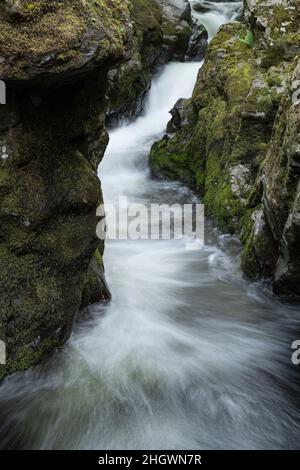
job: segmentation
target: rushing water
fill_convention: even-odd
[[[206,7],[207,11],[200,13],[194,10],[193,11],[194,18],[206,27],[210,39],[214,36],[221,25],[231,20],[231,21],[236,20],[241,16],[243,8],[243,2],[232,2],[228,3],[219,1],[217,2],[208,1],[204,0],[204,1],[200,3]],[[200,4],[199,0],[193,0],[189,3],[191,3],[192,7],[196,4]]]
[[[111,449],[282,448],[297,448],[300,434],[299,415],[300,380],[291,361],[291,344],[300,332],[299,308],[281,304],[259,285],[251,285],[243,279],[239,269],[240,245],[234,238],[220,234],[208,223],[204,250],[187,250],[183,240],[147,241],[109,241],[106,246],[105,263],[113,298],[111,304],[93,306],[83,321],[78,322],[71,339],[65,347],[42,365],[7,379],[0,389],[0,435],[2,448],[81,449]],[[179,97],[190,96],[200,64],[168,64],[154,81],[144,114],[131,124],[112,131],[110,144],[100,171],[106,201],[113,203],[122,195],[127,195],[130,202],[161,202],[169,203],[195,201],[195,196],[181,184],[151,180],[147,163],[151,143],[163,132],[169,116],[168,111]]]

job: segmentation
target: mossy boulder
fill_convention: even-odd
[[[130,3],[125,0],[81,0],[57,1],[33,0],[29,2],[2,1],[0,7],[0,78],[5,81],[7,89],[7,104],[0,107],[0,339],[6,343],[7,363],[0,366],[0,378],[36,363],[63,343],[69,337],[75,315],[79,308],[97,300],[109,298],[102,261],[103,243],[97,238],[96,229],[99,220],[96,214],[97,207],[103,203],[100,181],[97,176],[97,168],[105,150],[108,140],[105,123],[107,109],[108,71],[124,58],[127,40],[133,33],[130,12]]]
[[[43,79],[47,73],[47,79],[55,79],[66,72],[68,80],[74,74],[86,73],[90,69],[109,59],[121,58],[124,52],[124,43],[131,26],[129,13],[130,3],[126,0],[67,0],[63,2],[56,0],[37,0],[12,2],[8,0],[2,0],[0,8],[0,48],[2,60],[0,64],[0,76],[6,80],[14,80]]]
[[[151,79],[151,75],[156,63],[162,52],[163,39],[162,26],[163,17],[161,8],[156,0],[130,0],[131,4],[131,15],[133,22],[133,31],[123,61],[115,67],[110,69],[109,76],[109,87],[108,91],[109,101],[109,111],[108,118],[110,122],[121,117],[132,117],[141,110],[146,92],[149,88]]]
[[[150,158],[150,164],[153,174],[157,177],[164,177],[170,179],[178,179],[193,187],[195,184],[195,177],[194,173],[191,169],[193,152],[192,149],[193,142],[192,137],[197,118],[196,108],[191,100],[184,99],[180,99],[171,111],[172,117],[167,129],[168,132],[161,141],[156,142],[151,149]]]
[[[207,214],[212,216],[222,230],[238,234],[246,247],[242,257],[242,266],[249,278],[271,277],[275,292],[295,299],[300,296],[299,269],[300,262],[299,249],[299,176],[298,172],[299,122],[298,104],[292,103],[292,87],[299,79],[298,59],[299,55],[299,9],[294,0],[272,1],[246,0],[244,21],[223,26],[210,44],[191,99],[186,101],[186,105],[175,127],[174,114],[178,117],[177,104],[171,113],[173,117],[162,140],[154,144],[150,157],[150,165],[155,176],[181,180],[193,187],[203,199]]]

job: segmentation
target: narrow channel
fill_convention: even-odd
[[[68,344],[40,366],[8,378],[0,389],[0,441],[3,448],[66,449],[208,449],[297,448],[299,432],[299,379],[290,367],[291,345],[300,324],[299,309],[278,302],[262,284],[249,284],[243,277],[239,268],[240,243],[235,238],[220,233],[207,221],[205,247],[201,250],[187,249],[186,240],[107,240],[105,254],[106,276],[112,291],[112,300],[109,304],[93,306],[86,314],[85,321],[79,321]],[[196,196],[180,183],[152,180],[148,166],[149,151],[153,142],[162,135],[169,117],[169,111],[178,98],[191,96],[200,63],[171,63],[164,67],[154,80],[142,115],[132,123],[120,126],[110,132],[110,143],[104,160],[99,169],[106,203],[116,203],[120,195],[128,197],[128,202],[169,204],[196,201]],[[207,28],[211,37],[222,23],[235,19],[240,7],[238,3],[216,3],[209,13],[195,14]]]

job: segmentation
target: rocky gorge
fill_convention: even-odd
[[[1,77],[7,85],[7,106],[1,106],[1,293],[1,335],[7,344],[8,362],[6,367],[1,366],[2,375],[33,364],[68,338],[77,309],[94,301],[110,299],[110,293],[105,280],[102,256],[104,247],[95,236],[96,209],[102,201],[101,189],[95,172],[103,156],[108,140],[105,124],[121,117],[132,117],[141,111],[152,76],[159,66],[171,60],[199,60],[204,57],[207,41],[206,29],[192,23],[190,3],[180,1],[133,0],[129,2],[64,2],[24,2],[9,1],[1,3]],[[183,180],[203,196],[207,212],[223,230],[238,234],[244,244],[242,270],[252,279],[271,278],[275,292],[289,299],[299,299],[299,176],[298,172],[299,122],[299,102],[297,91],[299,80],[299,10],[295,2],[245,1],[244,15],[242,21],[223,26],[210,44],[191,99],[179,100],[173,109],[166,136],[152,147],[150,163],[154,176]]]
[[[300,428],[299,335],[300,328],[299,289],[299,6],[295,0],[208,1],[204,0],[0,0],[0,442],[0,449],[98,450],[147,449],[299,449]],[[128,208],[142,207],[137,228],[156,229],[171,208],[175,217],[186,206],[204,203],[206,212],[204,245],[194,232],[182,236],[154,237],[107,236],[104,243],[96,236],[103,200],[109,225],[119,234],[128,233]],[[111,207],[120,217],[109,218]]]

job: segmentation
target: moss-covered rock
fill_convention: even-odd
[[[292,60],[296,55],[300,53],[300,32],[299,28],[300,14],[299,4],[298,0],[244,0],[245,6],[245,20],[250,26],[258,32],[260,39],[261,58],[265,67],[282,63],[285,60]]]
[[[195,186],[195,180],[194,173],[191,169],[192,159],[192,136],[197,119],[196,108],[191,100],[181,99],[175,105],[171,112],[172,118],[168,125],[168,134],[160,141],[153,145],[150,156],[150,164],[153,174],[157,177],[162,176],[171,179],[178,179],[193,187]]]
[[[69,337],[75,315],[78,309],[94,300],[107,299],[109,294],[105,281],[102,260],[103,247],[96,235],[97,218],[95,209],[103,203],[101,189],[96,170],[109,140],[105,128],[109,69],[124,58],[127,39],[133,34],[129,2],[114,0],[56,1],[32,0],[32,2],[0,2],[0,78],[5,80],[7,88],[7,105],[0,105],[0,337],[6,343],[7,363],[0,366],[0,378],[36,363],[63,343]]]
[[[82,309],[94,303],[98,302],[107,301],[111,299],[110,291],[105,279],[104,270],[104,266],[102,257],[103,251],[103,247],[100,253],[100,248],[96,250],[96,251],[90,263],[89,268],[87,272],[84,284],[80,308]]]
[[[247,27],[238,23],[224,26],[210,45],[203,68],[201,69],[189,108],[181,119],[182,124],[177,132],[169,134],[160,143],[155,144],[151,152],[150,162],[155,174],[161,174],[168,177],[178,177],[191,184],[204,198],[207,212],[213,216],[224,230],[234,232],[242,214],[251,186],[251,173],[257,151],[254,146],[250,147],[239,134],[252,118],[252,132],[256,132],[255,117],[246,116],[245,101],[251,107],[251,90],[256,70],[256,61],[252,50],[245,44],[239,41],[239,37],[243,37],[247,31]],[[242,162],[242,172],[247,175],[247,184],[243,184],[243,194],[236,190],[239,175],[238,168]],[[166,161],[173,170],[166,174]],[[192,111],[197,118],[189,118]],[[245,131],[248,142],[251,137]],[[163,146],[167,147],[166,153]],[[173,164],[176,158],[177,164]]]
[[[126,50],[125,57],[122,63],[111,69],[109,73],[109,87],[108,91],[109,99],[109,120],[112,121],[117,118],[126,116],[130,117],[137,113],[141,110],[145,95],[150,85],[152,71],[158,58],[162,53],[163,36],[162,29],[163,16],[161,7],[156,0],[130,0],[132,7],[131,11],[134,29],[130,38],[130,43]]]
[[[207,212],[223,230],[239,234],[245,246],[242,261],[243,270],[253,279],[263,276],[272,277],[276,292],[296,297],[300,295],[299,272],[300,258],[298,248],[299,244],[299,184],[298,163],[299,118],[297,104],[291,104],[291,87],[298,79],[299,29],[300,12],[295,0],[274,1],[246,0],[244,21],[223,26],[209,46],[204,64],[199,74],[192,98],[182,112],[176,128],[172,125],[174,115],[168,127],[167,133],[160,142],[155,143],[151,151],[150,162],[154,175],[181,180],[192,186],[203,198]],[[178,116],[176,105],[171,114]],[[190,119],[191,112],[196,118]]]
[[[128,32],[131,27],[129,12],[130,4],[128,0],[67,0],[63,2],[56,0],[45,0],[19,1],[1,0],[0,19],[0,48],[2,60],[0,64],[0,76],[6,80],[23,80],[43,78],[46,72],[54,81],[56,76],[67,72],[68,80],[74,74],[84,73],[108,59],[121,58],[124,52],[124,45]]]
[[[279,248],[279,255],[275,272],[274,287],[276,292],[292,299],[296,295],[300,296],[300,169],[300,102],[299,98],[300,80],[300,56],[298,56],[292,64],[290,78],[282,98],[276,120],[263,171],[264,188],[263,197],[264,212],[273,236]]]
[[[171,60],[202,60],[207,44],[207,33],[204,27],[200,27],[192,22],[190,3],[183,0],[129,0],[132,6],[131,15],[133,22],[133,31],[126,44],[125,57],[122,63],[111,69],[109,73],[109,87],[108,91],[109,103],[109,114],[108,119],[110,123],[119,118],[132,117],[140,112],[143,106],[145,96],[149,88],[153,74],[160,66]]]

